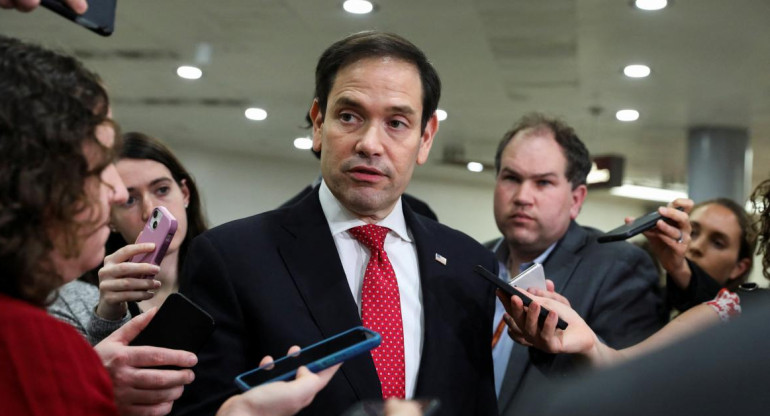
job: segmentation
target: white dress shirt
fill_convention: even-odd
[[[398,283],[404,336],[405,370],[405,393],[407,400],[413,397],[422,352],[424,318],[422,306],[422,298],[416,246],[404,220],[401,198],[400,198],[391,213],[377,224],[391,230],[386,236],[384,248],[393,267]],[[319,190],[320,202],[336,246],[348,283],[361,315],[361,307],[362,289],[365,271],[370,257],[370,250],[346,231],[354,227],[366,224],[343,206],[330,191],[323,180]]]

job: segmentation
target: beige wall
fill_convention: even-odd
[[[318,176],[318,164],[309,153],[306,162],[268,159],[185,148],[170,142],[179,157],[195,177],[204,199],[204,204],[212,226],[272,209],[289,199]],[[442,223],[462,231],[482,242],[495,238],[499,236],[492,214],[492,194],[494,180],[491,174],[481,172],[487,179],[467,181],[468,172],[456,167],[458,180],[438,179],[422,172],[419,166],[407,191],[428,203],[437,214]],[[625,216],[638,216],[650,211],[656,204],[611,196],[605,191],[591,191],[578,218],[579,223],[604,230],[608,230],[621,224]],[[767,282],[761,275],[761,264],[757,257],[751,279],[765,286]]]

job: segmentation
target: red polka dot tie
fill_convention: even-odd
[[[383,398],[405,398],[405,374],[403,330],[399,291],[394,270],[383,247],[386,236],[390,229],[370,224],[349,229],[352,236],[370,249],[371,255],[365,272],[362,293],[362,318],[364,326],[381,334],[382,340],[380,346],[372,350],[372,356],[381,384]]]

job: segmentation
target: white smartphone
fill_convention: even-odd
[[[543,290],[546,290],[546,287],[544,271],[542,265],[538,263],[535,263],[508,281],[509,284],[514,287],[518,287],[526,290],[530,288],[535,288]]]

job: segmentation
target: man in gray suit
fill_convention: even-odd
[[[575,222],[587,193],[586,178],[591,166],[589,153],[572,128],[560,121],[536,113],[522,118],[501,140],[495,159],[497,174],[494,198],[494,212],[497,225],[503,237],[492,246],[500,264],[501,278],[506,279],[517,274],[533,263],[542,263],[546,276],[554,282],[556,291],[565,296],[573,307],[605,342],[614,347],[630,345],[656,331],[661,325],[661,300],[658,290],[657,270],[649,256],[640,249],[626,242],[598,244],[595,238],[600,234],[598,230],[580,226]],[[524,387],[545,376],[562,374],[572,367],[569,357],[549,355],[516,344],[498,328],[503,312],[502,306],[498,301],[495,319],[493,354],[500,414],[514,414],[518,395]]]

